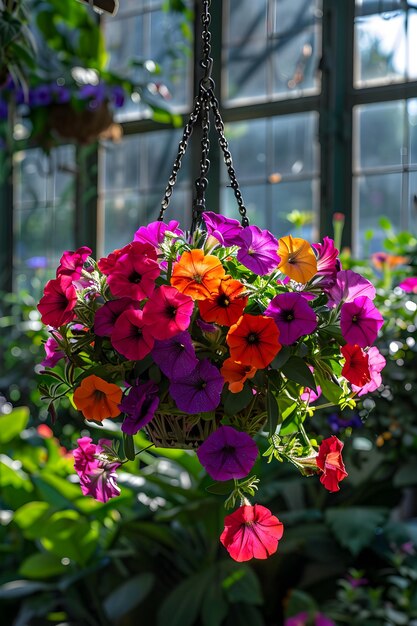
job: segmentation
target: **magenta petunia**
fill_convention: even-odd
[[[116,470],[120,465],[119,463],[101,462],[87,474],[80,476],[80,485],[83,495],[89,495],[99,502],[105,503],[110,499],[119,495],[121,491],[117,484],[117,475]]]
[[[157,249],[163,241],[167,231],[175,233],[178,236],[182,236],[183,232],[178,228],[179,222],[175,220],[170,220],[167,224],[161,221],[156,221],[152,222],[146,226],[141,226],[135,233],[134,240],[143,243],[148,243]]]
[[[45,367],[53,368],[61,359],[65,357],[65,352],[58,343],[55,337],[53,336],[48,338],[44,345],[45,353],[45,358],[41,363],[42,366]]]
[[[132,308],[136,308],[134,302],[129,298],[122,298],[115,300],[106,301],[103,306],[96,311],[94,321],[94,333],[99,336],[111,336],[116,322],[119,316],[125,311]]]
[[[202,214],[208,234],[212,236],[219,241],[222,246],[240,245],[239,236],[242,231],[242,227],[238,220],[232,219],[210,211],[207,211]]]
[[[368,393],[375,391],[382,383],[382,379],[381,372],[384,368],[386,364],[386,360],[382,354],[381,354],[376,346],[373,346],[367,351],[369,372],[371,379],[368,383],[361,387],[352,384],[352,390],[358,392],[358,396],[362,396]]]
[[[239,236],[239,240],[240,250],[238,251],[237,258],[240,263],[258,275],[265,275],[277,268],[280,261],[277,251],[278,249],[278,243],[275,237],[267,230],[261,230],[258,226],[252,225],[242,229]]]
[[[337,306],[341,302],[350,302],[359,296],[365,296],[372,300],[375,298],[376,292],[375,288],[372,283],[359,274],[351,270],[341,270],[336,275],[336,282],[327,293],[328,293],[330,306]]]
[[[198,362],[192,342],[190,334],[185,331],[167,340],[161,341],[156,341],[152,350],[152,355],[153,359],[167,377],[172,380],[176,378],[182,378],[188,375],[197,366]]]
[[[117,320],[110,338],[113,347],[121,354],[130,360],[141,360],[152,350],[154,343],[154,339],[147,326],[143,322],[143,312],[138,309],[129,309],[121,314]]]
[[[335,282],[337,273],[341,270],[341,264],[338,258],[339,250],[336,248],[332,239],[327,236],[323,238],[323,243],[311,244],[317,256],[317,275],[322,277],[319,284],[324,288],[329,289]]]
[[[401,282],[399,283],[399,287],[408,293],[417,293],[417,277],[408,277]]]
[[[97,449],[97,445],[92,443],[92,439],[89,437],[83,437],[77,440],[78,447],[73,450],[74,464],[74,468],[78,475],[81,475],[97,467],[98,461],[95,455],[98,454]]]
[[[271,301],[263,315],[270,317],[274,320],[280,332],[280,342],[284,345],[291,345],[302,336],[312,333],[317,328],[317,319],[314,311],[300,293],[294,292],[290,292],[277,295]]]
[[[119,255],[107,280],[110,291],[114,297],[120,297],[124,296],[139,301],[151,295],[155,287],[155,281],[160,273],[160,269],[157,259],[155,249],[148,244],[138,242],[134,242],[128,246],[127,250],[124,254]]]
[[[258,453],[258,449],[256,443],[247,433],[238,431],[230,426],[225,425],[220,427],[207,438],[197,451],[197,455],[200,462],[211,477],[217,481],[226,481],[232,479],[238,479],[246,477],[251,470],[256,460]]]
[[[143,311],[143,320],[144,324],[148,325],[150,331],[155,339],[163,340],[168,339],[187,329],[190,325],[190,321],[194,308],[194,301],[187,295],[180,292],[175,288],[170,286],[162,285],[155,290],[145,305]]]
[[[57,328],[71,321],[75,318],[75,314],[74,309],[77,303],[77,294],[72,282],[72,278],[69,276],[62,275],[57,278],[51,280],[46,283],[43,296],[38,305],[38,309],[41,314],[41,319],[44,324]]]
[[[120,410],[126,415],[121,428],[123,432],[131,435],[135,434],[148,423],[153,419],[156,410],[159,404],[159,387],[152,381],[146,381],[130,388],[129,393],[123,398],[122,402],[119,406]]]
[[[185,376],[171,381],[170,388],[169,388],[171,396],[180,410],[192,414],[196,414],[211,411],[217,408],[220,403],[221,394],[224,384],[224,380],[217,367],[211,364],[208,358],[198,362],[194,370]]]
[[[69,276],[74,280],[76,280],[80,278],[84,264],[88,257],[91,255],[92,251],[89,247],[83,246],[74,251],[65,251],[60,260],[60,263],[56,272],[56,276],[64,275]]]
[[[342,305],[341,311],[340,324],[342,335],[348,344],[357,345],[363,348],[370,346],[375,340],[384,321],[381,315],[368,296],[359,296],[352,301],[346,302]]]

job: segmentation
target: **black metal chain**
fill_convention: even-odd
[[[185,127],[183,135],[162,202],[158,220],[163,221],[165,211],[169,204],[173,189],[176,183],[178,171],[181,167],[182,159],[188,147],[188,142],[198,118],[201,117],[201,143],[200,176],[195,180],[196,194],[193,203],[191,233],[202,222],[202,213],[205,209],[205,194],[208,183],[207,177],[210,165],[209,157],[210,145],[209,135],[210,127],[210,110],[214,116],[214,125],[219,137],[219,143],[223,156],[237,203],[243,226],[248,226],[249,222],[234,168],[229,146],[224,133],[224,125],[217,100],[214,93],[215,84],[211,76],[213,63],[211,55],[211,34],[210,29],[211,17],[210,12],[211,0],[202,0],[202,11],[201,15],[202,31],[202,57],[199,63],[204,72],[199,84],[199,91],[188,122]]]

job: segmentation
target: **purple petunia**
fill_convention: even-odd
[[[190,334],[184,331],[169,339],[155,342],[152,352],[153,359],[167,377],[172,380],[176,378],[183,378],[193,371],[199,362],[195,354]]]
[[[194,370],[185,376],[171,381],[170,388],[170,393],[176,404],[179,409],[187,413],[194,414],[211,411],[217,408],[220,403],[221,394],[224,384],[224,380],[220,372],[207,358],[199,362]]]
[[[253,272],[259,275],[265,275],[277,268],[280,261],[277,251],[278,249],[278,243],[275,237],[267,230],[261,230],[258,226],[252,225],[242,229],[239,236],[239,241],[240,249],[237,256],[238,261]]]
[[[217,430],[212,433],[197,450],[197,456],[209,475],[216,481],[226,481],[232,479],[238,479],[246,477],[251,470],[256,460],[258,453],[258,449],[254,440],[246,432],[240,432],[229,426],[220,426]]]
[[[207,233],[217,239],[222,246],[240,245],[239,236],[242,231],[242,226],[237,220],[228,218],[222,215],[209,211],[207,211],[202,214],[207,229]]]
[[[183,234],[181,230],[178,228],[179,222],[175,220],[170,220],[167,224],[161,221],[156,221],[152,222],[146,226],[141,226],[135,233],[134,240],[143,243],[147,243],[157,248],[163,242],[166,231],[172,232],[179,236]]]
[[[121,428],[123,432],[131,435],[135,434],[148,423],[153,419],[155,412],[159,405],[159,390],[157,385],[152,380],[139,384],[131,388],[127,396],[124,397],[118,408],[126,415]]]
[[[359,296],[351,302],[347,302],[342,305],[341,311],[340,324],[342,335],[348,344],[353,345],[357,345],[363,348],[372,345],[376,338],[379,330],[382,326],[384,321],[381,315],[368,296]]]
[[[315,312],[309,305],[305,298],[301,294],[294,292],[290,292],[277,295],[271,301],[264,314],[274,320],[280,332],[279,342],[284,345],[290,345],[296,341],[302,336],[312,333],[317,328],[317,320]]]
[[[375,298],[376,292],[375,288],[370,281],[359,274],[351,270],[341,270],[336,275],[336,282],[327,293],[329,297],[329,306],[336,306],[341,302],[350,302],[359,296],[366,296],[372,300]]]

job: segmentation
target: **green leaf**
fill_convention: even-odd
[[[338,404],[343,391],[338,385],[317,373],[317,378],[318,384],[321,388],[323,394],[328,401],[336,405]]]
[[[391,231],[392,229],[392,225],[389,219],[383,216],[379,218],[378,223],[381,228],[386,231]]]
[[[9,17],[7,20],[7,13],[2,11],[0,22],[0,47],[3,49],[7,47],[19,34],[22,28],[22,24],[19,20]]]
[[[68,508],[71,502],[80,497],[80,486],[72,483],[67,480],[49,472],[43,471],[41,476],[32,476],[32,480],[39,492],[42,500],[45,500],[55,506]]]
[[[125,433],[123,433],[123,439],[124,453],[127,459],[131,461],[135,461],[135,450],[133,436]]]
[[[40,582],[35,582],[28,580],[13,580],[0,586],[0,599],[9,599],[22,598],[31,594],[51,588],[51,584]]]
[[[113,622],[118,621],[124,615],[140,604],[149,593],[153,586],[155,581],[155,576],[151,573],[142,573],[124,582],[108,595],[104,602],[104,609],[109,619]]]
[[[303,415],[299,409],[300,408],[296,405],[286,418],[281,424],[278,432],[280,436],[285,436],[293,433],[298,431],[300,424],[303,420]]]
[[[252,569],[245,565],[237,565],[234,563],[225,562],[224,569],[227,574],[223,581],[222,585],[225,592],[230,603],[238,603],[242,602],[247,604],[258,605],[262,605],[263,599],[261,586],[258,578]]]
[[[281,369],[289,359],[290,358],[292,353],[292,349],[288,346],[282,346],[281,350],[271,363],[271,367],[274,369]]]
[[[34,501],[24,505],[17,510],[14,515],[13,520],[19,527],[22,531],[24,536],[29,539],[37,539],[42,533],[44,524],[48,517],[52,507],[47,502]]]
[[[246,408],[253,398],[253,394],[251,388],[248,384],[245,384],[242,391],[238,393],[233,393],[226,389],[224,390],[222,395],[225,414],[232,416]]]
[[[381,507],[349,507],[348,509],[340,508],[330,508],[325,513],[325,520],[342,546],[346,548],[355,556],[365,547],[371,544],[379,527],[384,524],[389,513],[389,510]]]
[[[293,356],[282,366],[282,371],[287,378],[296,382],[317,392],[315,380],[311,371],[303,359]]]
[[[266,396],[267,404],[268,428],[269,436],[272,436],[276,431],[280,416],[279,410],[278,399],[278,395],[268,384],[267,398]]]
[[[234,490],[235,486],[234,480],[227,480],[229,481],[219,482],[213,483],[206,487],[206,491],[218,495],[226,495],[230,493]]]
[[[54,554],[46,553],[40,553],[38,554],[34,554],[28,557],[20,566],[19,573],[23,576],[34,579],[40,579],[47,578],[61,574],[67,569],[67,566],[63,565],[60,558]]]
[[[218,626],[223,623],[228,611],[228,607],[218,576],[218,570],[214,568],[212,578],[208,584],[204,595],[201,612],[202,622],[203,626]]]
[[[55,512],[44,526],[43,530],[43,534],[40,539],[41,543],[46,550],[61,558],[68,558],[82,565],[87,563],[97,546],[99,535],[99,527],[98,522],[94,521],[89,522],[74,510]]]
[[[200,611],[208,583],[211,577],[211,569],[199,573],[195,573],[190,577],[184,580],[171,591],[164,599],[158,613],[157,626],[194,626]]]
[[[0,443],[7,443],[20,434],[25,428],[29,419],[29,409],[26,407],[18,407],[8,414],[0,415]]]

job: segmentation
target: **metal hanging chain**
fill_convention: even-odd
[[[210,165],[208,157],[210,148],[209,132],[210,128],[210,114],[212,110],[214,117],[214,126],[219,136],[219,143],[230,179],[230,185],[234,192],[241,218],[242,226],[248,226],[249,222],[234,168],[229,146],[224,133],[224,125],[219,108],[219,104],[214,92],[215,84],[211,76],[213,63],[211,55],[211,34],[210,29],[211,17],[210,12],[211,0],[202,0],[202,12],[201,16],[202,30],[202,57],[199,63],[204,72],[199,84],[199,90],[189,120],[184,129],[183,135],[162,202],[158,220],[163,221],[165,211],[168,207],[177,178],[178,171],[181,167],[182,159],[188,146],[188,142],[198,118],[201,117],[201,128],[202,132],[201,141],[200,175],[195,181],[196,193],[193,203],[191,233],[202,222],[202,213],[205,209],[205,194],[208,183],[207,177]]]

